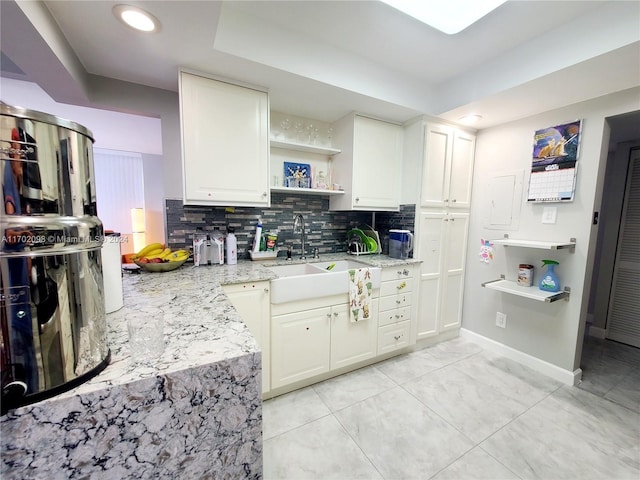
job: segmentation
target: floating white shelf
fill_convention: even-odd
[[[286,141],[270,140],[270,146],[272,147],[290,150],[312,153],[321,154],[331,156],[341,153],[340,149],[329,147],[324,147],[313,145],[303,144],[295,142]]]
[[[325,195],[329,196],[336,195],[341,195],[345,192],[341,190],[333,190],[317,189],[305,188],[283,187],[270,187],[271,192],[287,193],[291,193],[307,195]]]
[[[537,286],[528,287],[519,285],[516,282],[503,279],[500,279],[482,283],[482,286],[490,289],[539,301],[550,303],[562,299],[568,300],[570,295],[570,288],[566,286],[564,291],[556,292],[548,292],[540,290]]]
[[[529,240],[510,239],[506,235],[503,239],[492,240],[493,243],[497,245],[542,249],[552,250],[563,249],[575,249],[576,242],[575,238],[571,238],[568,242],[552,242]]]

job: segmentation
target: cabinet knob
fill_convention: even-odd
[[[449,199],[444,199],[444,202],[447,203],[449,202]]]
[[[396,341],[400,339],[402,337],[400,336],[394,336],[394,338]]]
[[[451,218],[452,223],[454,220],[455,222],[455,218]]]
[[[396,289],[400,290],[405,288],[407,284],[404,281],[396,287],[398,288]]]
[[[333,315],[335,317],[336,317],[340,314],[338,312],[334,312]]]
[[[265,293],[269,293],[269,289],[267,288],[265,288],[264,291]]]
[[[356,197],[355,200],[356,203],[358,203],[360,199],[358,198],[360,197]]]
[[[267,192],[263,192],[262,197],[266,197],[267,196]]]
[[[397,305],[398,304],[399,304],[403,303],[399,300],[396,300]]]
[[[446,221],[444,222],[448,222],[450,220],[446,218],[442,220]]]
[[[456,199],[452,199],[452,203],[456,203]]]
[[[331,316],[331,313],[327,313],[326,315],[328,319],[329,318],[330,320]]]

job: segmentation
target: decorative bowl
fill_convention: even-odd
[[[160,263],[142,263],[134,260],[134,263],[140,267],[144,270],[151,272],[166,272],[174,270],[178,268],[186,262],[186,258],[185,260],[168,262]]]

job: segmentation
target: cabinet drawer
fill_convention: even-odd
[[[408,320],[391,325],[387,325],[379,328],[378,337],[378,350],[377,354],[379,355],[398,349],[408,346],[410,337],[410,321]]]
[[[394,295],[386,296],[380,298],[380,311],[396,309],[400,307],[410,306],[412,303],[412,295],[411,291],[406,293],[399,293]]]
[[[407,307],[395,308],[391,310],[383,311],[379,311],[379,326],[389,325],[395,323],[407,320],[410,320],[410,313],[411,309],[408,305]]]
[[[382,282],[401,279],[405,279],[409,278],[413,276],[413,265],[400,265],[402,266],[383,268],[381,274],[381,280]]]
[[[404,279],[394,280],[392,281],[382,282],[380,288],[380,296],[384,296],[393,295],[398,293],[409,292],[413,290],[413,278],[406,278]]]

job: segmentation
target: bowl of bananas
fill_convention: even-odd
[[[144,270],[151,272],[166,272],[174,270],[178,268],[186,262],[190,255],[190,252],[184,249],[173,251],[169,248],[164,248],[162,244],[158,243],[154,243],[146,246],[132,257],[133,262]]]

